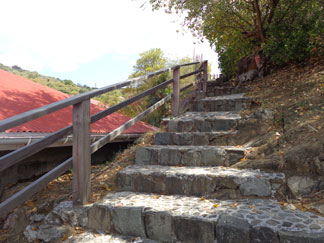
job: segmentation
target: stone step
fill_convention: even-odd
[[[232,130],[238,123],[241,118],[238,112],[188,112],[173,119],[168,119],[168,132],[208,132],[227,131]]]
[[[195,145],[199,146],[212,145],[224,146],[225,145],[229,146],[234,145],[240,145],[241,140],[236,140],[235,138],[237,134],[237,130],[233,132],[193,132],[171,133],[163,132],[155,134],[154,139],[154,144],[157,145]]]
[[[278,202],[274,200],[251,199],[235,200],[220,200],[174,195],[170,196],[129,192],[121,192],[117,193],[109,193],[102,201],[87,207],[88,211],[85,215],[87,223],[96,222],[102,222],[105,226],[103,230],[107,232],[116,232],[123,235],[130,235],[155,240],[159,242],[196,242],[205,243],[220,242],[247,243],[252,242],[293,243],[322,243],[324,238],[324,218],[308,212],[303,212],[297,209],[292,205],[283,206]]]
[[[143,192],[150,193],[155,193],[167,195],[172,195],[176,194],[180,195],[195,196],[210,198],[227,199],[238,199],[246,197],[272,197],[277,196],[284,199],[283,193],[286,187],[285,182],[285,175],[282,173],[266,173],[259,170],[242,170],[223,167],[178,167],[153,165],[147,166],[142,166],[134,165],[126,168],[118,174],[118,190],[125,191]]]
[[[158,145],[146,147],[141,147],[137,148],[136,153],[136,161],[135,159],[137,165],[165,165],[202,166],[228,166],[232,165],[236,163],[245,156],[245,152],[247,148],[228,146],[178,146],[172,145],[168,146]]]
[[[62,241],[62,243],[90,243],[88,242],[95,243],[159,243],[156,241],[147,239],[143,239],[139,237],[122,236],[106,234],[102,233],[88,231],[83,233],[74,235],[69,237],[67,240]]]
[[[221,96],[234,94],[243,93],[247,91],[249,91],[245,88],[241,87],[237,89],[237,88],[230,86],[210,86],[212,87],[208,87],[206,94],[207,97]]]
[[[219,80],[211,80],[207,82],[207,86],[208,88],[211,87],[234,87],[228,82],[225,84],[223,84],[225,83]]]
[[[243,96],[245,95],[241,93],[240,94],[236,94],[221,96],[212,97],[208,97],[194,101],[193,100],[192,109],[193,111],[202,112],[224,111],[240,111],[244,109],[248,109],[249,107],[249,98]]]

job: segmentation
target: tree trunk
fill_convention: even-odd
[[[260,38],[263,43],[265,42],[264,32],[263,30],[263,26],[261,18],[261,12],[259,7],[259,3],[258,0],[254,0],[254,5],[257,17],[257,25]]]

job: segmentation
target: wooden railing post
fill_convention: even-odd
[[[172,107],[172,116],[175,117],[179,114],[180,95],[180,66],[177,66],[173,68],[173,90]]]
[[[207,92],[207,88],[208,74],[208,62],[207,60],[203,62],[203,92],[205,93]]]
[[[90,143],[90,99],[81,102],[73,105],[73,189],[73,205],[82,205],[86,204],[89,200],[90,196],[91,185],[90,180],[91,164]]]

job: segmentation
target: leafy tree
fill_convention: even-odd
[[[167,59],[165,58],[163,53],[161,49],[159,48],[154,48],[139,54],[140,57],[136,62],[135,66],[133,67],[134,71],[134,73],[130,75],[130,78],[141,76],[145,74],[159,70],[167,66]]]
[[[134,72],[128,78],[136,78],[161,69],[178,64],[186,63],[193,61],[189,58],[184,58],[176,60],[170,60],[165,57],[161,49],[157,48],[154,48],[139,54],[139,58],[133,68]],[[121,89],[117,91],[110,92],[101,96],[100,99],[104,104],[114,105],[125,99],[130,98],[155,86],[166,81],[172,77],[169,73],[165,73],[144,81],[138,85]],[[132,117],[143,111],[163,98],[172,92],[171,85],[159,90],[152,94],[122,109],[124,114]],[[153,125],[158,126],[162,118],[169,115],[170,111],[170,104],[166,104],[146,117],[145,121]],[[191,66],[181,68],[181,74],[182,74],[194,71],[194,67]],[[190,77],[182,80],[182,86],[183,86],[194,80]]]
[[[234,64],[241,58],[257,49],[263,48],[270,57],[275,52],[278,56],[272,60],[286,63],[290,61],[299,61],[309,55],[312,46],[317,45],[315,40],[323,31],[323,3],[316,0],[218,0],[150,0],[153,9],[164,8],[168,13],[177,12],[181,12],[185,15],[184,24],[191,29],[194,35],[200,38],[206,38],[213,45],[215,45],[220,58],[220,66],[223,72],[228,75],[233,75],[236,71]],[[284,58],[288,51],[290,58]],[[285,38],[280,39],[281,35]]]
[[[167,59],[160,48],[154,48],[139,54],[140,58],[136,62],[133,68],[134,72],[128,78],[133,78],[141,76],[167,67],[168,63]],[[130,116],[134,116],[140,112],[144,111],[144,110],[158,101],[162,98],[171,93],[171,87],[167,87],[157,91],[152,95],[147,96],[142,100],[136,102],[128,106],[123,109],[123,113]],[[168,80],[169,76],[169,73],[165,73],[146,80],[139,85],[135,87],[131,87],[123,89],[123,93],[127,94],[128,98],[151,88],[155,86]],[[167,114],[168,109],[165,106],[150,114],[145,120],[153,125],[158,126],[163,114]]]

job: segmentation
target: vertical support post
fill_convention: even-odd
[[[177,66],[173,68],[173,90],[172,107],[172,116],[174,117],[178,116],[179,112],[180,96],[180,66]]]
[[[207,60],[203,62],[203,92],[205,93],[207,92],[207,88],[208,74],[208,62]]]
[[[90,139],[90,99],[81,102],[73,105],[73,180],[72,184],[73,194],[73,205],[84,205],[89,201],[90,197],[91,183],[90,179],[91,167]]]

